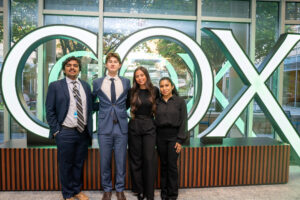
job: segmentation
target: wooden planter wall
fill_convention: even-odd
[[[178,160],[179,174],[179,184],[181,188],[209,187],[220,186],[252,185],[261,184],[269,184],[288,183],[290,145],[269,145],[267,146],[257,146],[207,147],[196,147],[184,148]],[[57,157],[57,153],[56,149],[26,148],[27,149],[7,148],[0,148],[0,191],[37,190],[60,190]],[[89,149],[88,154],[88,158],[84,164],[83,181],[83,190],[99,190],[101,185],[100,176],[100,162],[98,149]],[[126,166],[127,173],[126,176],[126,189],[130,189],[131,182],[130,178],[128,160]],[[160,170],[158,166],[158,173],[156,184],[158,189],[160,186]]]

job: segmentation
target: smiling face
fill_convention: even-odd
[[[69,78],[73,80],[75,80],[79,74],[80,73],[80,69],[79,64],[76,60],[71,60],[67,63],[66,63],[63,70],[65,75]]]
[[[119,68],[120,70],[121,65],[117,58],[115,57],[111,57],[107,60],[106,65],[106,67],[108,71],[108,75],[113,76],[117,75]]]
[[[136,71],[134,76],[137,83],[141,89],[145,89],[146,87],[147,78],[145,74],[140,70],[138,70]]]
[[[170,81],[166,80],[162,80],[159,85],[160,87],[160,91],[163,97],[164,97],[168,98],[172,96],[172,91],[174,88],[174,87],[171,83]]]

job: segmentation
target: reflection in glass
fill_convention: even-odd
[[[159,26],[164,26],[176,29],[185,33],[194,38],[195,38],[195,27],[196,25],[194,21],[169,20],[163,20],[141,19],[118,18],[104,18],[104,31],[103,40],[104,50],[104,54],[114,50],[125,38],[127,36],[132,33],[137,31],[148,27]]]
[[[33,30],[37,27],[37,17],[38,11],[37,0],[20,1],[12,0],[11,3],[11,15],[12,21],[11,19],[12,34],[11,32],[12,38],[12,42],[16,42],[17,41],[27,33]]]
[[[37,28],[37,23],[38,5],[37,0],[33,0],[23,1],[11,0],[11,37],[12,44],[16,42],[26,34],[31,31]],[[37,93],[36,86],[36,76],[37,78],[36,63],[37,59],[36,50],[34,50],[32,54],[28,57],[26,62],[24,68],[22,76],[22,80],[18,80],[20,85],[22,85],[22,92],[19,97],[24,103],[23,106],[27,109],[34,115],[36,114],[36,110],[35,106]],[[11,139],[26,139],[26,130],[21,127],[16,121],[12,119],[11,122]],[[30,108],[32,104],[32,109]]]
[[[274,138],[275,136],[273,127],[269,120],[269,119],[260,107],[258,103],[255,101],[254,100],[254,104],[253,123],[253,127],[252,129],[256,136],[259,137],[267,137]]]
[[[300,7],[300,3],[294,2],[287,2],[286,5],[286,19],[289,20],[299,20],[300,18],[300,11],[299,13]]]
[[[202,0],[202,14],[203,16],[222,17],[232,17],[249,18],[250,16],[250,1],[248,0],[229,0],[225,1],[215,0]]]
[[[294,120],[299,121],[300,111],[300,43],[298,43],[290,53],[284,61],[284,78],[283,83],[284,81],[283,88],[283,105],[285,110],[290,112],[294,119]],[[300,26],[298,25],[288,25],[285,27],[286,31],[286,32],[299,33],[300,33]]]
[[[63,10],[82,11],[98,11],[99,9],[99,0],[78,0],[74,1],[58,0],[45,0],[44,3],[45,9],[54,10]]]
[[[255,62],[256,66],[258,66],[269,52],[276,42],[278,38],[279,30],[279,13],[278,2],[257,2],[257,6],[256,11],[257,9],[256,18],[256,26],[255,57]]]
[[[155,14],[181,15],[195,16],[196,15],[196,11],[197,5],[196,0],[163,0],[147,1],[125,0],[122,1],[118,0],[104,0],[104,12],[111,12],[132,13]]]
[[[17,80],[17,84],[21,84],[22,86],[22,96],[18,97],[23,100],[23,107],[29,111],[34,115],[37,115],[36,109],[37,101],[37,49],[35,49],[31,54],[27,60],[23,70],[22,77],[22,82]]]
[[[86,29],[96,33],[98,32],[99,26],[98,17],[87,17],[69,16],[59,16],[49,15],[45,15],[45,25],[56,24],[64,24],[71,25]]]
[[[279,2],[257,2],[256,15],[256,20],[255,55],[255,66],[258,67],[265,58],[270,52],[277,40],[279,35]],[[272,92],[274,96],[277,96],[277,82],[278,73],[277,71],[266,81],[267,85]]]

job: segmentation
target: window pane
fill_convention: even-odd
[[[0,0],[0,6],[3,7],[3,0]]]
[[[257,68],[269,53],[275,44],[278,38],[279,32],[279,6],[278,2],[257,2],[256,23],[256,29],[255,52],[255,64]],[[277,89],[278,73],[276,70],[266,83],[274,95],[277,96]],[[258,108],[257,106],[253,108]]]
[[[16,42],[26,34],[31,31],[37,28],[37,21],[38,5],[37,0],[33,0],[23,1],[11,0],[11,28],[12,26],[11,35],[11,39],[12,43]],[[36,80],[36,60],[37,62],[36,50],[34,50],[32,54],[28,57],[24,67],[22,76],[22,80],[18,80],[22,87],[22,91],[20,91],[21,96],[18,96],[23,99],[26,105],[22,105],[35,115],[36,110],[34,105],[32,109],[27,105],[35,104],[37,96],[36,85],[33,80]],[[12,119],[11,122],[11,139],[26,139],[26,135],[27,131],[20,126],[16,121]]]
[[[104,18],[104,33],[103,38],[104,42],[104,55],[111,51],[112,51],[117,47],[120,42],[124,40],[126,36],[141,29],[154,26],[165,26],[173,28],[178,30],[183,31],[191,37],[195,38],[195,27],[196,25],[194,21],[169,20],[162,20],[140,19],[117,18],[116,18]]]
[[[11,3],[11,7],[12,27],[12,40],[11,40],[13,43],[16,42],[27,33],[33,30],[37,27],[37,15],[38,11],[37,0],[22,1],[18,1],[12,0]]]
[[[286,3],[286,19],[289,20],[299,20],[300,18],[300,3],[292,2],[288,2],[290,3]]]
[[[98,11],[99,9],[99,0],[67,0],[69,1],[63,0],[45,0],[45,9],[56,10],[63,10],[82,11]]]
[[[291,120],[295,123],[300,121],[300,66],[300,43],[298,43],[290,53],[286,59],[285,58],[284,63],[283,96],[283,107],[285,111],[289,111],[291,115]],[[300,25],[288,25],[284,28],[287,29],[284,31],[289,32],[296,33],[300,33]]]
[[[87,17],[69,16],[62,16],[46,15],[45,18],[45,25],[56,24],[65,24],[77,26],[91,31],[95,33],[97,33],[99,28],[99,21],[98,17]]]
[[[0,144],[3,143],[4,137],[4,114],[3,116],[4,110],[3,112],[4,103],[2,99],[1,90],[0,93]],[[3,15],[0,15],[0,73],[2,68],[3,62]]]
[[[122,1],[118,0],[104,0],[104,12],[111,12],[132,13],[155,14],[183,15],[194,16],[196,15],[196,0],[165,0],[147,1],[125,0]]]
[[[204,119],[208,119],[209,123],[211,124],[233,99],[236,95],[241,89],[245,85],[239,77],[239,76],[225,56],[223,52],[214,40],[202,31],[201,36],[201,46],[203,50],[206,54],[211,65],[214,76],[222,76],[222,78],[214,81],[216,85],[215,88],[216,92],[211,103],[210,110],[206,115]],[[245,52],[248,53],[249,45],[249,24],[235,23],[206,22],[203,22],[202,25],[204,27],[230,29],[232,30],[235,37]],[[236,127],[230,128],[229,135],[231,137],[242,137],[245,130]],[[200,122],[200,130],[202,130],[208,127],[204,122]],[[245,114],[241,114],[240,118],[245,122]]]
[[[248,0],[229,0],[225,1],[215,0],[202,0],[202,14],[203,16],[224,17],[232,17],[249,18],[250,16],[250,1]]]

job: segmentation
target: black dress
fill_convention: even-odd
[[[138,107],[134,114],[135,115],[134,119],[131,119],[129,123],[128,138],[128,142],[130,167],[132,184],[132,190],[133,192],[142,194],[149,199],[154,199],[154,185],[157,169],[157,160],[155,152],[156,134],[156,127],[154,121],[154,117],[152,111],[152,105],[149,99],[151,93],[147,90],[141,90],[140,88],[138,95],[141,103]],[[158,88],[155,87],[155,92],[157,98],[159,94]],[[129,92],[129,97],[131,95]]]
[[[157,144],[158,152],[160,156],[161,164],[161,195],[162,199],[177,199],[178,195],[178,177],[177,160],[179,155],[176,151],[175,146],[176,142],[182,144],[186,138],[187,118],[187,112],[185,100],[180,97],[174,95],[166,102],[161,98],[157,100],[157,109],[155,122],[157,127]]]

